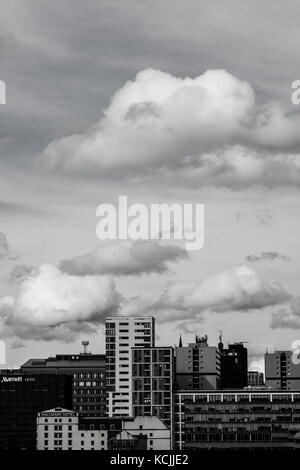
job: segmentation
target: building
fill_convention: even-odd
[[[44,450],[142,450],[170,450],[171,446],[171,432],[162,422],[158,417],[147,417],[125,418],[122,420],[114,418],[91,418],[81,417],[77,412],[59,407],[38,413],[37,418],[37,450]]]
[[[31,359],[22,365],[21,369],[24,374],[68,374],[72,376],[73,380],[73,398],[72,409],[79,412],[81,415],[94,417],[106,415],[106,362],[105,355],[99,354],[92,354],[85,351],[84,353],[71,355],[58,355],[44,359]],[[86,342],[83,342],[86,347]]]
[[[172,432],[173,416],[173,396],[172,396],[174,377],[174,352],[172,347],[155,347],[153,348],[132,348],[132,355],[133,397],[133,406],[134,416],[142,416],[146,417],[155,416],[159,418]]]
[[[184,450],[238,448],[274,448],[291,446],[291,429],[297,425],[299,429],[300,417],[300,390],[296,392],[246,390],[218,391],[199,392],[181,391],[175,393],[175,449]],[[298,436],[294,432],[295,437],[293,445]]]
[[[222,338],[220,336],[220,341],[218,346],[220,351],[221,357],[221,383],[220,387],[222,390],[231,389],[242,389],[248,386],[248,353],[246,348],[243,343],[239,343],[229,344],[227,349],[225,349],[222,342]]]
[[[248,371],[248,386],[253,387],[263,387],[264,385],[264,377],[263,373],[256,371]]]
[[[71,408],[72,402],[72,378],[66,375],[45,374],[41,375],[23,375],[18,371],[12,371],[10,374],[0,375],[0,450],[35,450],[36,446],[36,414],[42,410],[58,406]]]
[[[107,395],[108,413],[110,417],[119,416],[129,417],[133,416],[132,395],[132,348],[136,347],[141,348],[149,348],[154,347],[155,336],[154,317],[111,317],[106,319],[106,366],[107,388]]]
[[[86,429],[81,430],[79,424],[79,413],[59,407],[55,408],[38,413],[37,418],[37,450],[107,450],[108,434],[106,430]]]
[[[196,335],[195,339],[195,343],[189,343],[188,346],[180,346],[176,348],[176,386],[178,389],[189,390],[213,390],[219,388],[220,380],[220,356],[219,349],[208,345],[208,336],[200,337]],[[181,337],[180,339],[180,344],[182,344]]]
[[[273,353],[265,353],[265,372],[266,386],[273,389],[284,390],[296,390],[300,389],[300,364],[294,364],[292,358],[294,352],[288,351],[276,351]]]
[[[142,449],[147,450],[171,450],[171,430],[156,416],[139,416],[132,419],[127,419],[123,420],[123,428],[121,432],[116,434],[109,442],[109,450],[124,450],[134,450]]]

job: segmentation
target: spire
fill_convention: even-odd
[[[219,339],[218,348],[221,352],[222,351],[224,346],[223,343],[222,335],[222,331],[219,331]]]
[[[179,346],[180,347],[182,347],[182,338],[180,333]]]

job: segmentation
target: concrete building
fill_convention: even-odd
[[[73,380],[73,392],[72,409],[79,412],[82,416],[100,417],[106,415],[106,362],[105,355],[88,353],[85,349],[85,353],[70,355],[58,355],[44,359],[30,359],[21,366],[21,369],[24,374],[68,374],[72,376]],[[85,346],[88,344],[83,342]]]
[[[122,416],[127,417],[133,416],[132,395],[132,347],[145,348],[154,347],[155,334],[154,317],[111,317],[106,319],[106,366],[107,388],[107,397],[108,413],[110,417]]]
[[[48,374],[38,375],[24,375],[18,370],[0,375],[0,450],[36,450],[36,416],[39,411],[56,406],[67,407],[72,407],[72,377],[65,375]]]
[[[133,397],[133,406],[134,416],[145,416],[143,417],[156,416],[172,431],[173,417],[173,394],[172,396],[174,377],[174,351],[172,347],[155,347],[153,348],[132,348],[132,355]]]
[[[276,351],[273,353],[265,353],[265,374],[266,386],[273,389],[284,390],[300,390],[300,364],[294,364],[292,358],[294,353],[290,351]]]
[[[239,343],[229,344],[227,350],[224,346],[222,342],[222,338],[220,335],[220,341],[218,345],[220,352],[221,378],[220,388],[224,390],[229,389],[242,389],[248,386],[248,353],[246,348],[243,343]]]
[[[281,448],[291,446],[291,429],[300,424],[300,390],[296,392],[259,390],[233,390],[224,392],[220,391],[196,392],[184,391],[175,393],[175,449],[184,450],[238,448]],[[293,445],[299,436],[295,431]]]
[[[220,353],[218,347],[209,346],[207,336],[201,337],[196,335],[195,339],[195,343],[189,343],[188,346],[180,346],[176,348],[176,386],[178,389],[189,390],[213,390],[219,388],[220,380]]]
[[[86,429],[80,429],[79,422],[79,414],[73,411],[59,407],[55,408],[38,413],[37,418],[37,450],[107,450],[108,434],[106,430]]]
[[[263,387],[264,385],[264,374],[260,372],[256,371],[248,371],[248,386],[251,387]]]

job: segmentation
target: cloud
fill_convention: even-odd
[[[7,239],[5,234],[0,232],[0,260],[16,260],[17,258],[17,256],[11,252],[11,251],[8,245]]]
[[[25,347],[25,345],[22,341],[18,340],[16,340],[11,343],[11,348],[14,349],[20,349],[24,347]]]
[[[260,185],[270,187],[285,185],[300,186],[300,138],[299,133],[300,117],[296,115],[287,115],[278,105],[271,103],[261,107],[256,104],[254,91],[249,83],[240,80],[224,70],[210,70],[194,78],[180,78],[159,70],[145,69],[137,74],[134,80],[126,82],[114,95],[99,122],[82,134],[76,134],[52,141],[43,151],[41,157],[42,164],[50,169],[57,168],[70,171],[116,175],[151,174],[157,170],[163,171],[166,179],[169,175],[181,184],[200,186],[204,184],[231,187],[236,189]]]
[[[265,373],[265,364],[264,357],[260,358],[262,359],[254,360],[250,361],[248,369],[250,371],[256,371],[260,372]]]
[[[10,284],[18,284],[22,282],[26,279],[33,273],[36,268],[32,266],[25,265],[21,264],[17,264],[19,265],[14,266],[9,275],[3,277],[2,280],[7,283]]]
[[[191,326],[191,321],[202,322],[205,315],[212,313],[235,312],[245,312],[253,310],[262,310],[267,307],[284,304],[290,300],[291,296],[277,283],[266,282],[260,279],[255,271],[245,266],[237,266],[211,276],[207,277],[200,281],[191,280],[185,281],[173,281],[168,283],[160,296],[156,299],[145,299],[138,296],[128,299],[122,298],[120,314],[125,316],[132,315],[154,315],[159,322],[181,321],[181,327],[187,330],[186,319]]]
[[[272,314],[271,328],[274,329],[284,328],[291,329],[300,329],[300,297],[296,297],[291,300],[288,306],[284,310],[283,308]]]
[[[277,283],[271,283],[263,281],[259,278],[255,271],[245,266],[232,267],[226,271],[210,276],[200,281],[180,281],[169,282],[162,295],[154,307],[161,309],[163,318],[177,318],[184,319],[184,316],[194,317],[202,313],[209,312],[222,312],[237,311],[242,312],[257,309],[262,309],[266,307],[281,304],[286,302],[292,297]]]
[[[116,276],[146,274],[167,272],[167,262],[175,262],[181,259],[187,258],[187,252],[181,248],[169,245],[160,245],[159,243],[150,241],[125,241],[127,242],[109,243],[104,243],[92,252],[81,256],[61,261],[60,265],[60,269],[64,272],[75,275],[96,275],[111,274]]]
[[[57,268],[49,264],[44,264],[21,283],[16,298],[7,297],[0,299],[0,317],[2,321],[3,333],[9,335],[15,335],[25,339],[29,338],[50,340],[54,339],[72,341],[80,331],[95,331],[96,326],[103,322],[105,317],[117,313],[119,306],[120,296],[116,290],[115,285],[111,277],[107,276],[72,276],[62,272]]]
[[[273,252],[271,251],[269,252],[263,252],[259,255],[249,255],[246,257],[246,261],[251,262],[270,261],[277,261],[290,262],[291,260],[290,256],[283,255],[277,252]]]

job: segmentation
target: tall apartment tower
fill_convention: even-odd
[[[129,417],[133,416],[132,383],[132,348],[149,348],[154,347],[155,337],[155,326],[153,317],[108,317],[106,320],[106,355],[107,405],[108,415],[111,417]]]
[[[220,354],[219,349],[208,345],[208,336],[200,337],[196,335],[195,339],[195,343],[189,343],[188,346],[182,346],[182,341],[180,341],[181,346],[176,348],[176,385],[177,389],[186,390],[214,390],[219,388],[220,376]]]
[[[287,390],[300,390],[300,364],[293,363],[292,357],[294,352],[288,351],[277,351],[273,353],[265,353],[265,374],[266,386],[274,389]]]
[[[152,348],[133,348],[132,352],[133,356],[133,407],[135,416],[157,416],[172,432],[173,416],[173,396],[172,396],[174,376],[174,351],[172,347],[156,347]]]

